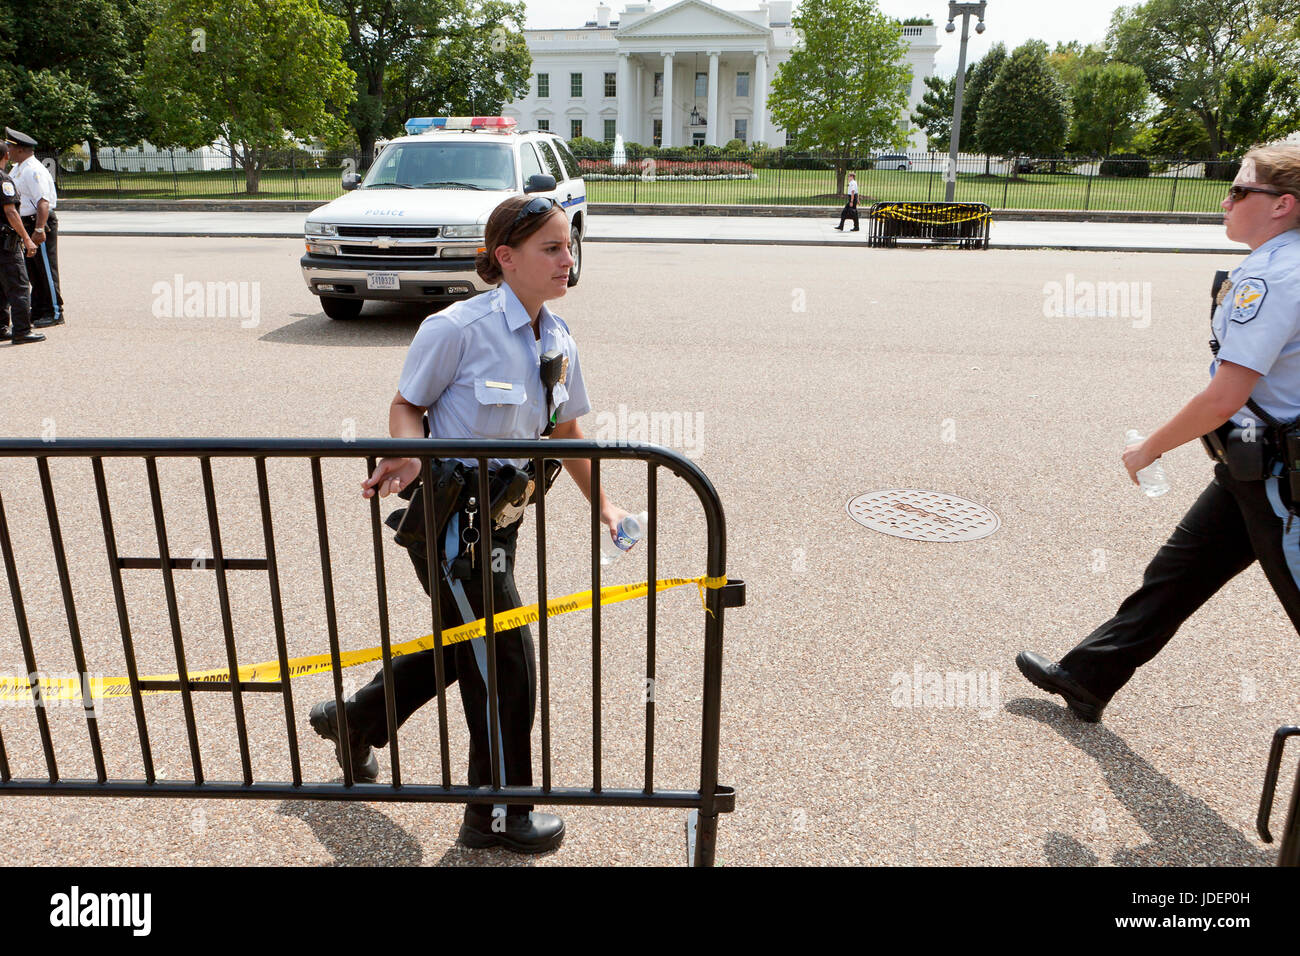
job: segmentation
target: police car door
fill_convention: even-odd
[[[585,235],[586,217],[586,205],[585,184],[581,177],[578,161],[565,142],[557,138],[551,142],[557,149],[568,174],[563,185],[563,197],[556,197],[565,205],[571,221],[577,217],[581,227],[580,232]]]

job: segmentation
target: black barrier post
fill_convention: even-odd
[[[545,459],[538,457],[533,459],[534,477],[536,493],[535,516],[538,583],[540,678],[542,756],[542,787],[544,794],[552,789],[551,776],[550,680],[549,667],[549,627],[545,520]]]
[[[592,744],[593,778],[592,789],[598,793],[601,789],[602,766],[601,715],[601,586],[600,535],[603,529],[600,520],[600,460],[593,460],[591,464],[591,514],[592,546],[591,550],[592,586],[592,677],[591,681],[592,703]]]
[[[377,489],[370,499],[370,512],[375,568],[385,702],[392,779],[394,788],[400,788],[401,780],[397,732],[398,728],[392,670],[388,606],[379,503]],[[376,459],[372,456],[367,459],[367,477],[376,471]],[[435,577],[431,584],[438,584]]]
[[[43,693],[38,680],[39,669],[36,659],[17,573],[17,567],[3,501],[0,497],[0,554],[5,564],[9,589],[13,600],[16,622],[27,671],[28,684],[32,694],[33,706],[41,738],[50,784],[56,783],[59,778]]]
[[[492,572],[492,534],[491,503],[487,457],[478,457],[478,516],[480,528],[477,551],[485,626],[485,642],[487,669],[489,752],[491,767],[491,787],[495,794],[506,783],[503,772],[504,752],[501,728],[496,647],[495,608]]]
[[[102,458],[93,457],[92,464],[102,525],[105,534],[106,550],[129,681],[146,782],[152,785],[155,781],[155,777],[136,661],[121,573],[122,565],[117,549],[103,467]]]
[[[445,688],[445,667],[443,656],[441,596],[441,578],[438,557],[439,550],[436,531],[438,524],[434,513],[435,499],[433,487],[431,458],[426,454],[421,457],[424,503],[425,549],[431,606],[431,619],[435,643],[434,650],[435,677],[438,703],[439,737],[442,787],[449,790],[452,786],[451,781]],[[457,507],[454,501],[450,507]]]
[[[242,694],[242,679],[239,672],[226,574],[226,566],[220,531],[210,457],[200,458],[200,463],[217,583],[219,603],[229,671],[229,682],[232,695],[243,777],[246,786],[252,783],[251,759],[248,742],[246,722]]]
[[[350,735],[342,683],[342,672],[327,523],[326,518],[320,457],[312,457],[310,461],[318,536],[318,545],[320,557],[334,692],[336,707],[336,723],[338,734],[344,783],[347,788],[355,784],[351,756]]]
[[[293,786],[297,787],[302,785],[301,770],[286,643],[282,604],[266,469],[266,460],[264,456],[257,456],[255,462],[260,507],[278,661],[280,666],[280,680],[284,705]]]
[[[103,783],[107,779],[94,704],[89,681],[89,675],[85,657],[56,504],[47,459],[38,457],[37,462],[47,516],[73,652],[83,699],[83,708],[94,759],[98,782]]]
[[[203,776],[191,690],[191,685],[185,655],[163,509],[156,462],[155,457],[146,457],[145,461],[159,553],[159,562],[163,577],[178,674],[195,783],[200,785],[203,781]],[[150,681],[141,681],[140,689],[164,689],[153,685],[165,685],[170,682]]]
[[[649,526],[645,532],[647,540],[647,580],[650,585],[647,597],[647,641],[645,718],[646,722],[644,786],[644,792],[653,793],[654,762],[656,653],[657,579],[657,553],[658,511],[657,464],[649,462],[647,477],[647,510],[649,518]]]

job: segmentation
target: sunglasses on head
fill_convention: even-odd
[[[1227,199],[1235,203],[1244,200],[1250,193],[1258,193],[1275,196],[1280,196],[1286,194],[1281,191],[1265,187],[1255,186],[1232,185],[1228,190]]]
[[[510,225],[501,241],[502,245],[508,245],[511,235],[520,222],[531,216],[548,213],[553,209],[558,207],[558,203],[553,198],[545,197],[535,197],[523,206]]]

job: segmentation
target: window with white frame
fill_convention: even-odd
[[[582,120],[578,119],[571,119],[571,139],[583,136],[582,129]]]
[[[549,98],[550,94],[549,85],[549,73],[539,73],[536,75],[537,85],[537,98]]]
[[[581,72],[570,73],[571,89],[571,97],[580,99],[583,95],[583,76]]]
[[[617,97],[617,86],[616,73],[607,71],[604,75],[604,97]]]
[[[750,73],[746,71],[744,72],[737,72],[736,77],[736,98],[747,98],[750,94]]]
[[[616,135],[616,121],[611,119],[606,119],[603,121],[604,135],[604,141],[612,143],[615,139]]]
[[[735,119],[734,138],[743,142],[748,143],[748,123],[747,119],[741,118]]]

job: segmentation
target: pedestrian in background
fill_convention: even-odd
[[[44,335],[32,331],[30,321],[29,283],[24,258],[33,256],[37,248],[26,231],[18,214],[19,198],[17,187],[4,170],[9,146],[0,141],[0,340],[11,340],[15,345],[44,341]]]
[[[847,218],[852,218],[854,225],[853,231],[859,231],[859,216],[858,212],[859,192],[855,174],[850,172],[847,179],[846,188],[848,196],[846,204],[842,210],[839,223],[835,228],[841,232]]]
[[[53,176],[35,157],[36,139],[6,126],[5,132],[14,164],[12,176],[21,200],[19,213],[25,227],[38,247],[37,255],[28,260],[31,285],[31,311],[33,328],[41,328],[64,324],[65,320],[59,282],[57,250],[57,197]]]

